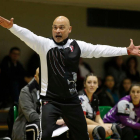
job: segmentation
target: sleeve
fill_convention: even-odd
[[[138,123],[129,118],[129,116],[121,115],[119,115],[119,118],[122,124],[126,126],[128,126],[134,129],[140,129],[140,123]]]
[[[21,109],[25,117],[29,123],[34,122],[38,122],[39,120],[39,116],[37,112],[36,111],[35,106],[34,108],[34,103],[32,102],[32,98],[30,94],[29,95],[28,91],[29,93],[28,88],[23,88],[20,93],[19,102]]]
[[[77,41],[78,44],[81,50],[81,57],[85,58],[89,58],[96,57],[94,58],[105,57],[119,56],[122,55],[128,55],[127,50],[124,46],[124,48],[122,47],[116,47],[105,45],[94,45],[90,43],[87,43],[83,41]]]
[[[14,23],[13,28],[12,26],[9,30],[15,35],[23,41],[31,48],[36,52],[39,54],[40,52],[41,54],[41,50],[45,43],[46,45],[49,43],[45,41],[49,41],[49,39],[39,36],[36,35],[32,32],[25,28],[19,26],[15,24]]]
[[[83,95],[79,95],[79,100],[80,98],[82,108],[84,113],[84,115],[86,115],[87,105],[87,101],[84,97]]]
[[[119,102],[117,106],[118,110],[118,114],[125,114],[129,115],[130,113],[130,106],[128,101],[124,100],[123,100]]]

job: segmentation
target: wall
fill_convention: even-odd
[[[2,16],[9,19],[14,16],[14,22],[19,25],[23,27],[25,27],[29,29],[36,34],[39,35],[46,37],[51,37],[51,30],[52,22],[56,16],[62,15],[67,16],[70,20],[73,27],[73,30],[70,36],[72,38],[86,41],[95,44],[108,44],[114,46],[128,46],[129,44],[129,39],[132,38],[134,39],[134,43],[138,45],[140,44],[140,31],[138,30],[119,29],[107,28],[101,28],[87,27],[86,24],[86,7],[80,7],[55,5],[43,4],[26,2],[10,1],[0,0],[0,5],[1,13],[0,11],[1,16]],[[22,52],[20,60],[26,68],[26,65],[28,61],[28,60],[33,53],[33,51],[23,43],[23,42],[13,35],[6,29],[0,27],[0,62],[6,54],[8,54],[10,48],[15,45],[20,47]],[[103,62],[110,58],[100,58],[96,60],[97,59],[93,58],[91,59],[85,59],[85,61],[89,63],[92,67],[95,72],[98,76],[103,77],[104,74],[103,69]],[[126,59],[126,57],[123,58]]]

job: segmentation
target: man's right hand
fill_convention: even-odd
[[[13,22],[14,18],[12,18],[9,20],[6,19],[0,16],[0,25],[5,28],[9,29],[13,26]]]

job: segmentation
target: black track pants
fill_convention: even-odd
[[[45,105],[42,108],[42,140],[50,140],[52,135],[52,133],[55,127],[57,119],[61,116],[64,120],[67,126],[69,127],[72,137],[71,139],[74,140],[89,140],[87,129],[87,125],[86,122],[81,105],[77,97],[78,103],[77,101],[72,103],[73,102],[67,103],[69,102],[65,103],[52,102],[54,101],[49,102]]]

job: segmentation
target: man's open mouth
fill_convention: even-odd
[[[56,35],[56,38],[61,38],[63,36],[59,35]]]

